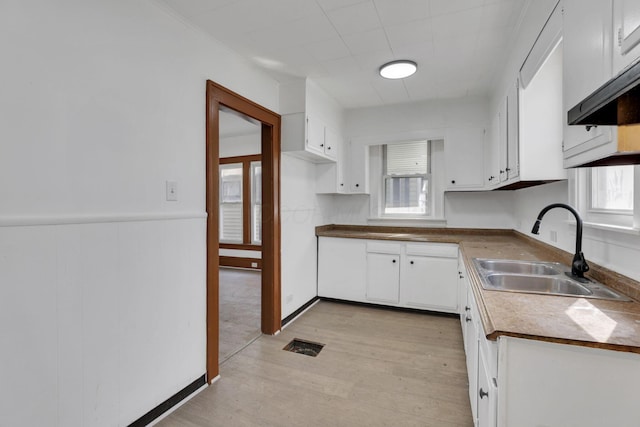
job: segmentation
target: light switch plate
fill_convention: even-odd
[[[175,181],[166,181],[166,200],[169,201],[177,201],[178,199],[178,193],[177,182]]]

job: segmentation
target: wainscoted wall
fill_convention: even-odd
[[[211,79],[272,110],[278,111],[278,83],[218,42],[182,21],[158,2],[115,0],[32,1],[0,4],[0,50],[3,54],[0,106],[0,294],[0,426],[124,426],[132,422],[203,374],[205,370],[205,101],[206,79]],[[178,182],[178,202],[165,201],[165,181]]]
[[[2,342],[0,425],[23,426],[46,425],[77,426],[126,425],[205,372],[205,287],[205,217],[196,213],[177,219],[158,219],[118,222],[0,227],[0,326]]]

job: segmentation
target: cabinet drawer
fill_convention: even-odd
[[[401,251],[402,244],[377,241],[368,241],[367,244],[367,252],[388,254],[392,254],[399,255]]]
[[[451,258],[458,258],[458,245],[454,244],[444,244],[438,243],[436,244],[406,244],[406,251],[407,255],[412,255],[436,257]]]

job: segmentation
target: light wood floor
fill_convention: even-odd
[[[221,362],[225,360],[254,339],[261,335],[261,271],[256,271],[226,268],[221,268],[219,273],[220,283],[219,291],[220,311],[219,348],[219,358]]]
[[[221,365],[221,379],[200,393],[159,424],[163,426],[374,426],[472,426],[465,359],[459,321],[455,318],[393,311],[321,301],[277,336],[263,336]],[[327,344],[316,358],[281,350],[294,337]]]

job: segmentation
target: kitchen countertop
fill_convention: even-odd
[[[629,352],[640,353],[640,283],[589,261],[588,252],[586,257],[591,268],[587,276],[629,296],[634,301],[616,301],[486,290],[482,288],[479,274],[472,262],[472,258],[487,258],[550,261],[570,265],[574,255],[512,230],[427,228],[329,225],[316,228],[316,236],[419,242],[454,243],[459,244],[487,339],[495,340],[500,336],[509,336],[601,348]]]

